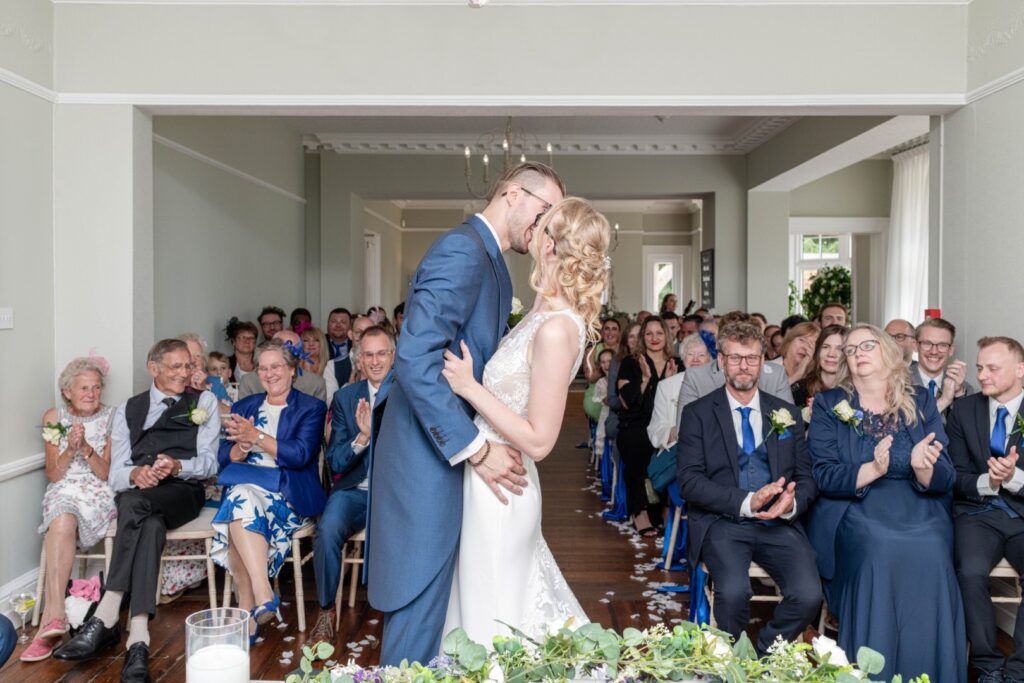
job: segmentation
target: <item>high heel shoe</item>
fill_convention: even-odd
[[[250,648],[254,646],[259,636],[260,625],[257,621],[256,624],[249,636],[249,642]]]
[[[257,623],[258,626],[266,623],[276,616],[279,622],[282,621],[280,610],[280,597],[274,593],[272,600],[264,603],[253,608],[250,613]]]

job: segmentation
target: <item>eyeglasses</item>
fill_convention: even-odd
[[[277,372],[283,368],[287,367],[287,363],[277,363],[267,366],[258,366],[256,371],[260,374],[269,374],[273,372]]]
[[[166,369],[173,371],[179,371],[183,369],[189,372],[195,371],[195,365],[191,363],[176,363],[174,364],[166,364],[162,366]]]
[[[760,365],[763,357],[759,354],[746,355],[736,354],[721,354],[725,359],[728,365],[733,366],[740,366],[745,361],[748,366]]]
[[[380,351],[375,353],[361,352],[360,357],[361,360],[385,360],[394,352],[389,349],[389,350]]]
[[[843,352],[846,356],[851,357],[855,355],[858,350],[868,353],[874,350],[878,346],[879,342],[878,340],[870,339],[862,342],[856,345],[848,345],[843,347]]]
[[[893,339],[901,343],[909,339],[913,338],[913,335],[905,333],[898,333],[894,334],[889,334]]]
[[[931,351],[934,348],[944,353],[949,351],[952,347],[952,344],[944,342],[938,343],[927,341],[918,341],[917,344],[920,350],[927,352]]]
[[[545,213],[552,208],[553,204],[547,201],[531,191],[524,187],[520,186],[524,193],[538,200],[542,204],[543,208],[543,212]]]
[[[243,342],[256,342],[256,337],[252,335],[240,335],[236,337],[236,341]]]

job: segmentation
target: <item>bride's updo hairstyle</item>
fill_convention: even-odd
[[[535,259],[530,278],[531,287],[541,296],[550,298],[561,295],[584,320],[590,342],[599,339],[601,301],[609,273],[607,254],[610,237],[610,227],[606,218],[587,201],[577,197],[567,197],[553,206],[542,218],[534,233],[533,240],[553,240],[557,264],[547,273],[541,273],[542,264]]]

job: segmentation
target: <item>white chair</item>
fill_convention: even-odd
[[[314,522],[308,521],[293,534],[291,541],[291,560],[293,568],[295,588],[295,597],[298,620],[299,632],[305,632],[306,626],[303,580],[303,565],[312,559],[313,555],[312,547],[309,553],[303,556],[301,550],[301,540],[313,537],[316,527]],[[223,604],[225,608],[230,606],[232,591],[232,577],[230,572],[225,572],[225,579]]]
[[[342,548],[342,564],[338,588],[336,594],[335,606],[336,616],[335,631],[337,631],[340,625],[342,596],[344,592],[344,585],[346,568],[350,570],[348,604],[349,608],[354,607],[359,578],[365,561],[365,543],[366,537],[365,529],[358,532],[348,539]]]
[[[157,600],[159,601],[165,563],[175,561],[198,560],[205,560],[207,569],[207,580],[209,600],[211,609],[215,608],[218,603],[216,592],[215,570],[212,558],[212,542],[215,532],[211,524],[218,508],[204,506],[197,518],[175,529],[167,531],[166,541],[177,541],[200,540],[204,542],[204,554],[174,555],[162,554],[157,585]]]
[[[112,522],[102,542],[102,553],[100,543],[87,550],[76,552],[75,559],[79,560],[79,576],[84,578],[86,573],[88,560],[95,559],[104,559],[104,575],[109,574],[110,557],[112,553],[113,531],[115,526]],[[45,595],[45,580],[47,565],[47,557],[44,543],[40,554],[39,567],[39,572],[36,589],[37,600],[33,611],[32,626],[38,626],[41,615],[42,605]]]
[[[1021,605],[1022,601],[1022,590],[1019,576],[1010,563],[1004,557],[996,566],[990,574],[990,578],[1010,579],[1012,586],[1010,595],[992,595],[992,599],[993,603],[1009,603]]]
[[[755,593],[751,598],[751,602],[773,602],[778,603],[782,601],[783,597],[779,588],[766,571],[752,561],[747,575],[752,579],[758,579],[763,583],[771,586],[774,592],[770,594],[761,594]],[[710,626],[715,629],[717,625],[714,614],[714,607],[713,578],[705,564],[701,563],[702,568],[708,576],[705,586],[705,593],[708,601]],[[823,599],[819,617],[818,630],[819,634],[823,634],[824,630],[827,612],[827,605]]]

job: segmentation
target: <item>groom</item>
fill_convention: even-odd
[[[441,375],[444,351],[466,342],[474,359],[474,372],[478,381],[505,331],[511,306],[512,284],[501,253],[510,248],[525,255],[540,217],[564,196],[564,184],[552,168],[536,162],[525,162],[507,169],[494,186],[486,208],[434,242],[419,264],[406,297],[406,313],[396,360],[393,383],[372,457],[368,554],[369,600],[384,616],[381,665],[397,665],[403,660],[426,662],[440,653],[442,633],[457,555],[462,519],[463,462],[468,462],[502,502],[506,501],[502,488],[517,495],[526,484],[520,455],[500,444],[485,441],[473,423],[473,412],[467,403],[457,398]]]

